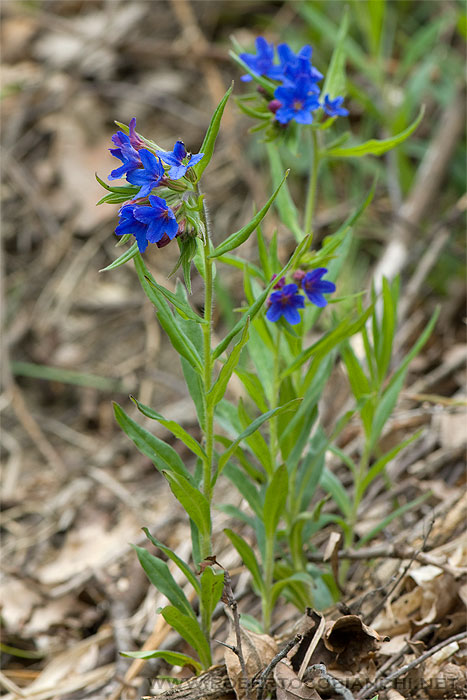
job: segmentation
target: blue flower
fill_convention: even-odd
[[[149,195],[150,206],[135,206],[133,210],[134,217],[141,223],[146,225],[146,238],[151,243],[156,243],[160,241],[166,233],[171,241],[176,235],[178,230],[178,224],[176,220],[175,215],[164,199],[156,196]]]
[[[295,83],[281,86],[276,89],[274,94],[275,98],[281,102],[281,106],[276,112],[275,116],[277,121],[283,124],[288,124],[293,118],[297,123],[306,124],[311,124],[313,120],[313,116],[311,112],[319,108],[320,104],[318,99],[312,91],[311,83],[307,78],[299,77]]]
[[[141,167],[141,159],[139,153],[132,145],[130,141],[130,137],[122,131],[118,131],[112,138],[112,142],[118,147],[114,149],[109,149],[112,155],[122,161],[122,165],[118,168],[112,171],[108,178],[109,180],[113,180],[121,178],[137,169]]]
[[[127,204],[122,207],[119,212],[120,220],[119,224],[115,230],[116,235],[120,236],[128,234],[134,235],[138,244],[138,248],[141,253],[145,251],[148,245],[147,235],[147,225],[136,219],[133,212],[139,207],[133,204]]]
[[[172,179],[177,180],[184,176],[189,167],[196,165],[205,155],[201,153],[194,155],[188,154],[183,142],[179,140],[175,143],[173,151],[169,152],[161,151],[156,151],[156,154],[166,163],[171,166],[168,176]],[[188,159],[186,163],[184,162],[187,158],[188,155]]]
[[[136,126],[136,119],[134,116],[129,123],[129,137],[131,145],[137,150],[144,146],[144,141],[137,135],[135,130]]]
[[[298,78],[303,77],[309,79],[311,84],[315,83],[321,80],[324,76],[311,64],[312,48],[308,45],[305,46],[295,55],[287,44],[280,44],[277,49],[283,74],[284,83],[290,82],[295,83]],[[319,89],[315,85],[313,91],[319,93]]]
[[[270,321],[277,322],[282,315],[292,325],[298,324],[301,320],[298,308],[304,308],[305,302],[304,297],[297,293],[298,289],[297,284],[288,284],[278,291],[272,293],[268,301],[269,307],[266,314],[266,318]]]
[[[334,292],[336,289],[335,283],[320,279],[329,271],[325,268],[317,268],[306,273],[302,280],[302,287],[310,301],[318,307],[325,307],[328,303],[323,294]]]
[[[133,170],[127,174],[127,179],[131,184],[140,186],[140,190],[137,195],[138,198],[147,197],[151,192],[160,182],[164,176],[164,169],[160,160],[153,153],[146,149],[140,149],[139,154],[143,168]]]
[[[272,43],[270,44],[262,37],[257,37],[255,42],[257,54],[241,53],[239,56],[252,71],[260,75],[266,76],[272,79],[281,80],[282,71],[281,66],[274,66],[274,47]],[[248,74],[241,77],[241,81],[251,81],[252,77]]]
[[[348,109],[341,107],[345,97],[339,96],[334,99],[332,101],[327,93],[324,99],[322,106],[324,110],[328,115],[332,117],[337,116],[346,116],[349,114]]]

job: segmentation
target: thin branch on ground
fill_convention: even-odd
[[[245,694],[246,700],[251,700],[250,687],[251,689],[251,682],[248,675],[242,648],[240,623],[237,605],[232,589],[230,576],[228,571],[222,567],[224,571],[224,593],[223,600],[228,606],[232,612],[233,622],[236,638],[236,647],[231,647],[232,650],[238,657],[245,686]]]
[[[405,665],[388,676],[378,684],[378,688],[383,689],[388,686],[391,682],[420,665],[422,663],[428,658],[449,645],[460,641],[467,638],[467,631],[465,631],[444,640],[421,655],[413,661]],[[362,689],[358,696],[358,700],[363,700],[373,694],[376,687],[375,683]]]
[[[262,700],[264,691],[268,677],[276,666],[288,653],[288,652],[302,640],[302,634],[297,634],[294,638],[290,640],[282,650],[276,655],[262,672],[258,679],[257,700]]]
[[[346,700],[355,700],[355,699],[351,691],[347,688],[335,678],[328,673],[325,665],[321,663],[311,665],[307,671],[307,678],[315,673],[318,673],[322,679],[326,680],[327,682],[333,689],[337,694],[342,696]]]

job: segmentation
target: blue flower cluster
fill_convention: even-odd
[[[328,94],[320,101],[320,89],[317,84],[324,76],[311,64],[312,48],[308,45],[304,46],[296,55],[286,43],[278,45],[277,52],[279,64],[274,63],[274,45],[270,44],[262,37],[256,37],[256,54],[241,53],[240,57],[252,72],[280,83],[274,92],[274,99],[270,102],[269,107],[275,114],[275,119],[281,124],[285,125],[293,120],[301,124],[311,124],[313,120],[313,112],[320,108],[330,117],[348,115],[348,110],[341,106],[343,102],[343,97],[336,97],[332,100]],[[251,75],[246,75],[240,78],[244,81],[252,81]]]
[[[183,226],[178,224],[176,216],[177,207],[171,208],[164,198],[151,194],[155,188],[164,187],[178,190],[187,188],[189,182],[185,181],[186,187],[174,183],[187,175],[187,171],[204,157],[203,152],[195,155],[188,154],[182,141],[177,141],[172,151],[150,150],[144,141],[135,133],[136,119],[132,118],[129,125],[129,135],[120,130],[111,138],[115,148],[109,149],[112,155],[121,161],[122,165],[111,172],[107,179],[112,180],[126,177],[127,182],[140,188],[136,195],[131,200],[124,203],[119,212],[120,221],[115,231],[118,236],[130,234],[134,235],[140,252],[144,252],[149,243],[156,243],[158,247],[163,247],[179,234]],[[166,173],[163,163],[170,166]]]
[[[319,307],[325,307],[328,303],[323,294],[335,292],[336,288],[335,283],[321,279],[329,271],[323,267],[308,271],[298,270],[293,274],[294,283],[286,284],[286,280],[282,277],[273,287],[278,290],[273,292],[267,301],[268,307],[266,316],[269,321],[276,322],[283,316],[293,326],[301,321],[298,309],[305,307],[305,298],[299,292],[299,287],[301,287],[309,301]]]

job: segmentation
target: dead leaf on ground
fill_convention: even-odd
[[[273,638],[268,635],[251,632],[240,627],[243,657],[244,657],[247,675],[250,680],[264,669],[270,662],[278,652],[277,644]],[[245,689],[245,684],[239,660],[236,654],[226,647],[224,656],[229,678],[239,700],[246,698]],[[236,647],[236,636],[231,622],[230,625],[230,630],[226,643]]]
[[[274,669],[274,678],[276,685],[276,694],[277,700],[294,700],[298,699],[307,700],[321,700],[320,696],[314,688],[309,688],[304,682],[300,680],[291,665],[290,661],[286,660],[281,660]]]

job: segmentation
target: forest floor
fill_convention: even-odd
[[[140,529],[145,526],[184,557],[190,554],[189,527],[163,479],[148,459],[137,452],[113,419],[112,400],[131,413],[129,393],[194,431],[195,415],[172,350],[141,291],[131,265],[99,274],[114,258],[116,206],[94,206],[102,194],[93,172],[105,179],[114,164],[108,150],[115,120],[127,123],[135,115],[143,133],[169,148],[180,137],[196,154],[212,112],[237,72],[228,55],[230,33],[250,44],[249,18],[260,9],[278,24],[293,21],[291,4],[241,2],[82,2],[74,0],[24,4],[2,0],[3,251],[3,386],[0,402],[3,431],[2,570],[2,692],[8,700],[134,699],[157,692],[150,680],[172,672],[161,660],[137,661],[119,656],[120,651],[148,648],[182,648],[181,641],[157,613],[163,598],[148,583],[130,546],[147,541]],[[395,506],[425,496],[365,549],[347,554],[350,565],[342,602],[348,606],[321,611],[326,624],[327,651],[317,658],[350,687],[351,696],[330,687],[320,696],[278,691],[277,698],[371,698],[379,691],[381,700],[466,697],[465,607],[467,603],[465,526],[467,505],[465,486],[466,400],[465,289],[462,280],[453,279],[444,297],[431,293],[425,281],[443,247],[451,245],[454,256],[464,255],[450,235],[466,208],[465,197],[430,222],[431,237],[417,274],[409,254],[401,270],[404,305],[395,350],[400,357],[420,334],[438,303],[442,311],[434,334],[411,366],[405,388],[384,436],[386,449],[419,429],[422,436],[389,465],[387,483],[377,482],[362,505],[360,537]],[[232,103],[227,110],[216,153],[203,182],[218,239],[244,225],[255,203],[268,198],[260,162],[246,156],[248,122]],[[230,571],[240,612],[258,615],[260,609],[243,566],[221,531],[235,524],[220,511],[214,517],[217,559]],[[293,638],[298,624],[311,639],[322,622],[281,601],[273,621],[277,650]],[[461,135],[458,104],[445,106],[438,131],[433,130],[433,152],[455,147]],[[147,250],[147,263],[157,278],[165,281],[176,260],[177,249]],[[329,550],[331,531],[324,530],[314,543],[316,564],[338,567],[344,559],[337,546]],[[333,389],[324,398],[322,409],[325,426],[344,404],[346,391],[336,367]],[[264,228],[267,237],[278,227],[284,257],[294,243],[271,211]],[[377,196],[361,233],[386,219],[384,195]],[[223,289],[241,306],[241,283],[230,267],[223,278]],[[319,202],[316,230],[326,233],[339,213]],[[226,641],[228,620],[220,610],[214,623],[213,639]],[[195,687],[176,697],[234,697],[232,686],[214,696]],[[347,668],[339,672],[338,628],[346,636]],[[358,452],[361,435],[350,427],[343,448]],[[446,172],[435,172],[430,198],[437,198]],[[223,668],[225,649],[214,641],[214,661]],[[193,304],[201,300],[200,281],[194,277]],[[225,485],[219,484],[219,502],[232,498]],[[430,217],[429,203],[424,203],[417,224]],[[220,309],[216,309],[216,324],[227,323]],[[420,195],[420,183],[412,192],[412,205]],[[368,654],[368,639],[378,642]],[[183,459],[191,458],[174,442]],[[242,254],[255,256],[248,244]],[[160,425],[157,434],[169,439]],[[160,693],[170,687],[160,681]]]

